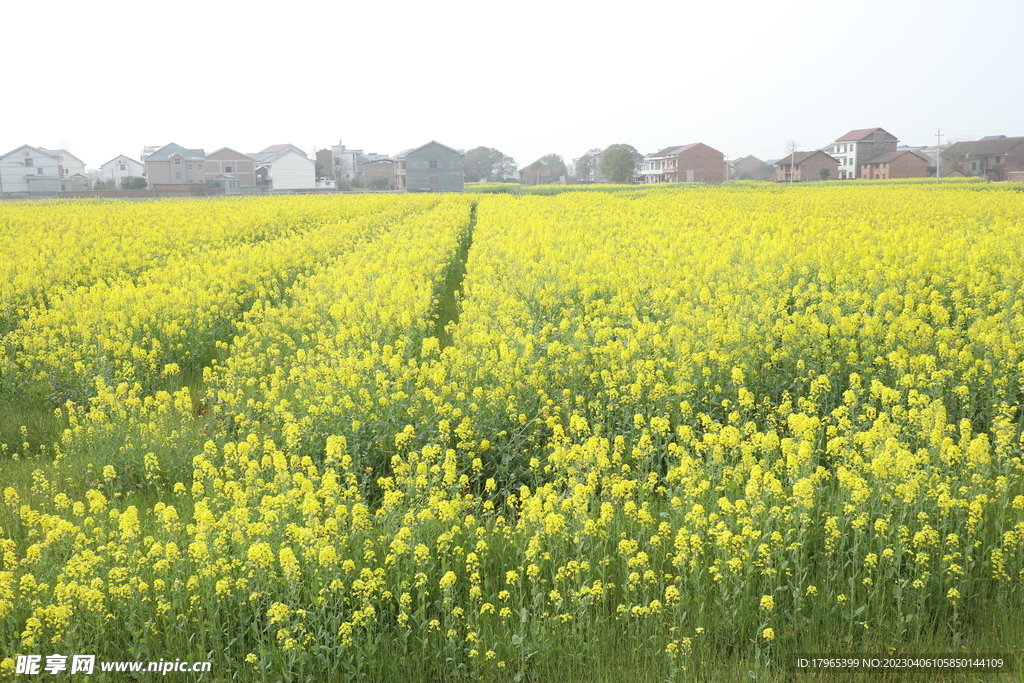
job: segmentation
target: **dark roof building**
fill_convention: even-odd
[[[965,175],[986,177],[990,181],[1024,180],[1024,137],[998,137],[969,142],[956,142],[942,153],[941,160],[943,171],[959,171]]]
[[[393,157],[396,162],[396,189],[412,191],[431,191],[462,192],[464,188],[464,154],[434,140],[419,147],[404,150]]]
[[[839,161],[833,157],[818,150],[807,152],[798,151],[781,159],[777,163],[777,171],[773,179],[777,182],[792,182],[821,181],[838,177]]]
[[[897,150],[898,140],[895,136],[881,128],[854,129],[834,141],[830,154],[839,161],[838,178],[847,179],[860,177],[858,172],[860,165],[867,159],[883,152],[893,151]]]
[[[929,158],[924,154],[911,150],[896,150],[878,154],[862,162],[859,177],[874,179],[886,179],[924,177],[928,177]]]

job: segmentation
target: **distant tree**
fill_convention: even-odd
[[[562,156],[554,153],[541,157],[538,161],[548,170],[553,181],[557,181],[562,176],[567,176],[568,172]]]
[[[822,168],[818,171],[822,181],[824,181],[828,179],[830,175],[830,169],[826,168]]]
[[[576,160],[574,167],[574,175],[577,180],[581,182],[588,182],[593,180],[594,172],[599,169],[596,168],[597,160],[601,153],[600,148],[591,148],[586,153]]]
[[[120,184],[122,189],[127,190],[137,190],[146,189],[147,185],[146,179],[138,177],[133,177],[129,176],[122,179]]]
[[[638,164],[643,161],[643,155],[631,145],[621,143],[617,143],[611,145],[604,150],[603,154],[616,149],[625,149],[629,151],[633,159],[634,163]]]
[[[600,167],[601,172],[611,183],[625,183],[634,172],[636,165],[636,160],[631,147],[624,145],[613,145],[604,151],[601,158]]]
[[[517,165],[514,159],[496,149],[481,146],[467,151],[464,158],[465,180],[469,182],[485,181],[490,182],[500,181],[507,177],[514,176],[517,169]]]

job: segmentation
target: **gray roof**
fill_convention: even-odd
[[[432,144],[435,144],[457,154],[464,155],[456,150],[434,140],[433,140],[416,148],[412,148],[404,150],[396,155],[392,158],[399,159],[405,158],[409,154],[420,150]]]
[[[202,149],[187,149],[172,142],[146,157],[146,160],[164,160],[175,154],[177,154],[187,159],[205,159],[205,151]]]
[[[861,164],[876,163],[889,163],[905,154],[911,154],[918,157],[926,162],[930,162],[927,156],[915,150],[895,150],[897,151],[884,152],[873,156],[861,162]]]
[[[42,151],[52,156],[60,156],[69,157],[77,160],[81,163],[83,161],[68,151],[63,149],[52,150],[43,148],[38,148]]]
[[[950,146],[945,152],[949,155],[969,154],[972,155],[1000,155],[1008,153],[1024,141],[1024,137],[1013,137],[1011,138],[1000,138],[967,142],[958,142]]]
[[[680,146],[671,146],[648,156],[652,158],[657,157],[664,157],[670,155],[674,150],[679,149]]]
[[[141,164],[142,163],[135,160],[135,159],[127,155],[121,154],[109,160],[103,164],[101,164],[101,167],[116,161],[121,158],[125,158],[132,162]]]
[[[818,150],[813,151],[798,151],[794,154],[788,155],[776,162],[776,166],[785,166],[794,163],[792,160],[795,156],[795,161],[795,165],[801,165],[810,158],[820,154],[830,161],[834,162],[838,165],[838,160]]]

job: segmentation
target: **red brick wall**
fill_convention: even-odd
[[[928,162],[914,154],[908,153],[900,156],[890,163],[888,175],[889,178],[906,178],[927,177],[927,170]]]
[[[677,157],[676,178],[677,182],[688,182],[688,171],[693,170],[693,182],[712,184],[722,183],[725,179],[724,165],[724,155],[704,144],[699,144],[680,153]]]
[[[363,188],[370,188],[371,182],[374,178],[385,178],[388,183],[385,189],[393,189],[396,183],[395,170],[395,166],[393,162],[378,161],[376,162],[364,163],[362,167],[363,171]]]
[[[206,181],[214,181],[220,174],[229,173],[238,178],[241,187],[251,187],[256,185],[255,172],[255,161],[248,157],[242,156],[229,150],[221,150],[206,158],[204,168]],[[232,171],[226,171],[227,167],[231,167]]]
[[[797,180],[806,182],[811,181],[821,181],[820,170],[827,168],[830,172],[827,180],[839,180],[838,161],[825,154],[816,154],[797,165]]]

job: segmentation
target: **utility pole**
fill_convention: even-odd
[[[793,183],[795,180],[795,155],[798,143],[794,140],[790,141],[791,162],[791,166],[790,183]]]
[[[941,175],[940,173],[941,159],[941,130],[937,128],[936,166],[936,182],[939,183]]]

